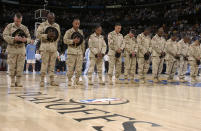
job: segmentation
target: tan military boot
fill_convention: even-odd
[[[115,81],[116,84],[122,84],[121,79],[120,81],[118,77]]]
[[[54,77],[55,76],[50,76],[50,85],[53,86],[59,86],[59,84],[55,82]]]
[[[44,78],[46,77],[42,76],[41,75],[40,86],[40,87],[44,87],[45,83],[44,82]]]
[[[21,82],[21,77],[17,76],[16,79],[16,83],[14,84],[18,87],[23,87],[22,83]]]
[[[129,82],[129,79],[125,79],[124,82],[124,84],[128,84],[131,83],[131,79]]]
[[[74,85],[83,85],[82,81],[79,81],[79,78],[76,78],[74,82]]]
[[[15,77],[13,76],[11,76],[11,83],[10,87],[15,87]]]
[[[99,84],[104,85],[105,85],[105,83],[102,79],[102,77],[99,77]]]
[[[145,79],[140,79],[139,83],[141,84],[145,84]]]
[[[92,78],[88,78],[88,85],[93,85]]]
[[[112,77],[108,77],[108,81],[109,85],[113,85]]]
[[[197,82],[198,81],[196,77],[191,77],[191,82]]]
[[[72,86],[72,82],[71,78],[68,78],[68,86]]]
[[[158,83],[159,82],[158,78],[155,77],[152,79],[154,83]]]
[[[186,78],[180,78],[180,82],[185,83],[183,82],[187,82],[188,81],[184,79]]]

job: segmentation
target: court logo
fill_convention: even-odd
[[[99,99],[93,99],[81,100],[71,99],[70,102],[75,103],[89,105],[116,105],[125,104],[129,102],[129,100],[121,98],[103,98]]]

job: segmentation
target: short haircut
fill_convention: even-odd
[[[75,18],[74,17],[73,22],[76,21],[80,21],[80,19],[79,18]]]
[[[121,24],[119,23],[115,23],[115,26],[121,26]]]
[[[22,14],[19,12],[15,14],[15,17],[19,19],[22,18]]]
[[[99,24],[95,26],[95,30],[101,27],[103,27]]]
[[[48,15],[56,17],[54,16],[56,15],[52,12],[50,12],[46,15],[48,16]]]

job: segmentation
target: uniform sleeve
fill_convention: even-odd
[[[123,41],[123,36],[121,36],[121,38],[122,42],[120,47],[122,51],[125,47],[125,43]]]
[[[14,37],[11,36],[11,24],[7,25],[3,32],[3,37],[5,41],[9,44],[14,44]]]
[[[196,59],[195,53],[192,45],[189,49],[189,56],[190,56]]]
[[[134,52],[137,53],[138,51],[138,45],[136,40],[134,40]]]
[[[37,30],[36,36],[37,38],[38,39],[42,41],[46,41],[47,39],[47,34],[44,34],[43,24],[40,24]]]
[[[184,43],[179,42],[175,44],[177,44],[177,50],[176,54],[182,55],[183,54],[182,51],[182,44]]]
[[[25,27],[25,33],[27,37],[27,43],[31,43],[31,37],[29,31],[27,27]]]
[[[69,37],[71,37],[71,34],[69,30],[67,31],[66,32],[64,36],[63,41],[63,42],[68,45],[69,45],[73,44],[73,40]]]
[[[98,52],[97,50],[93,45],[95,44],[92,36],[91,35],[88,42],[89,46],[90,52],[91,53],[95,55],[99,53]]]
[[[81,33],[83,36],[83,41],[81,45],[82,50],[83,54],[83,56],[86,49],[85,41],[83,31],[81,31]]]
[[[105,41],[103,37],[103,39],[102,43],[103,41],[102,45],[103,45],[101,53],[104,54],[106,53],[106,50],[107,46]]]
[[[152,52],[152,48],[151,39],[150,37],[149,43],[149,47],[147,51]],[[146,53],[146,52],[145,51],[145,53]]]
[[[58,38],[56,42],[59,42],[61,37],[61,35],[60,26],[58,24],[58,31],[59,35],[58,33]]]
[[[26,50],[26,60],[27,58],[29,47],[29,45],[27,45]]]

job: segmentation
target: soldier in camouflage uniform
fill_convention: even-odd
[[[170,82],[174,82],[174,76],[176,72],[178,62],[177,61],[179,58],[179,49],[176,39],[177,41],[177,34],[175,33],[174,32],[169,40],[167,40],[166,45],[166,52],[167,54],[165,60],[166,58],[166,73],[168,76],[167,81]]]
[[[68,67],[67,78],[68,76],[68,86],[71,86],[72,84],[71,77],[72,79],[74,72],[74,68],[75,70],[75,78],[74,85],[81,85],[84,84],[80,81],[79,80],[80,75],[81,77],[82,69],[83,57],[85,50],[85,43],[83,39],[83,43],[82,41],[81,45],[77,46],[81,39],[76,37],[72,39],[71,37],[74,32],[78,32],[79,33],[83,36],[83,31],[79,29],[80,24],[80,20],[78,19],[74,19],[72,25],[74,26],[71,29],[67,30],[65,34],[63,39],[64,43],[68,45],[67,53],[68,57],[66,63]]]
[[[90,65],[88,75],[89,80],[88,83],[90,85],[94,84],[92,82],[92,74],[94,70],[95,64],[97,68],[97,72],[99,77],[99,82],[100,84],[104,84],[103,80],[102,79],[102,70],[103,58],[105,54],[106,50],[106,44],[103,36],[101,35],[102,31],[102,27],[98,25],[95,29],[95,33],[93,33],[90,37],[88,42],[90,51]]]
[[[4,40],[8,43],[7,49],[8,53],[8,57],[9,73],[11,80],[11,87],[18,86],[18,87],[22,87],[21,79],[24,67],[25,57],[25,43],[30,43],[31,41],[31,39],[28,28],[25,26],[21,24],[22,20],[22,16],[20,13],[16,13],[14,17],[14,23],[12,23],[8,24],[3,32],[3,36]],[[13,33],[19,29],[21,30],[25,33],[26,37],[22,36],[19,34],[15,36],[12,36]],[[16,76],[16,81],[15,79]]]
[[[135,36],[135,31],[136,30],[132,29],[129,31],[129,35],[128,33],[124,38],[125,50],[124,48],[125,62],[125,70],[124,75],[125,79],[125,83],[126,85],[129,81],[129,78],[131,83],[134,83],[134,78],[136,70],[137,57],[138,47],[137,42]]]
[[[188,58],[190,43],[190,38],[187,36],[186,36],[178,42],[179,48],[179,50],[180,58],[178,62],[179,62],[178,65],[178,75],[181,83],[182,82],[186,82],[185,77],[186,72],[187,70]]]
[[[164,60],[165,56],[165,46],[166,40],[162,37],[164,33],[163,28],[160,28],[157,33],[152,39],[151,41],[152,47],[152,68],[153,82],[159,82],[159,76],[163,67]]]
[[[149,69],[150,63],[151,47],[150,29],[151,28],[146,28],[143,33],[139,34],[137,37],[137,43],[139,48],[138,49],[138,71],[140,82],[141,84],[145,83],[145,76],[147,73]]]
[[[115,30],[109,33],[108,35],[108,39],[109,53],[108,52],[109,60],[109,73],[108,71],[109,79],[109,83],[112,84],[113,84],[112,79],[114,67],[115,67],[115,71],[116,83],[119,84],[121,83],[119,79],[121,71],[121,54],[125,46],[123,42],[123,35],[120,33],[121,29],[121,24],[117,23],[115,26]]]
[[[192,83],[193,82],[196,82],[197,81],[196,77],[198,73],[200,62],[201,58],[201,54],[200,41],[196,40],[191,46],[190,44],[189,51],[189,61],[191,68],[190,74],[191,78]]]
[[[58,42],[60,39],[60,26],[56,23],[55,22],[55,17],[54,13],[49,13],[45,22],[41,23],[37,30],[37,40],[38,38],[41,42],[41,45],[39,51],[40,49],[42,61],[41,72],[41,77],[40,86],[43,87],[44,87],[44,80],[47,70],[50,78],[50,85],[53,86],[57,86],[59,85],[55,82],[54,77],[55,64],[57,55],[57,46]],[[47,33],[45,32],[47,28],[49,28],[50,27],[55,28],[58,32],[58,36],[57,36],[55,32],[49,32]],[[57,39],[55,40],[48,40],[53,38],[55,38]]]

